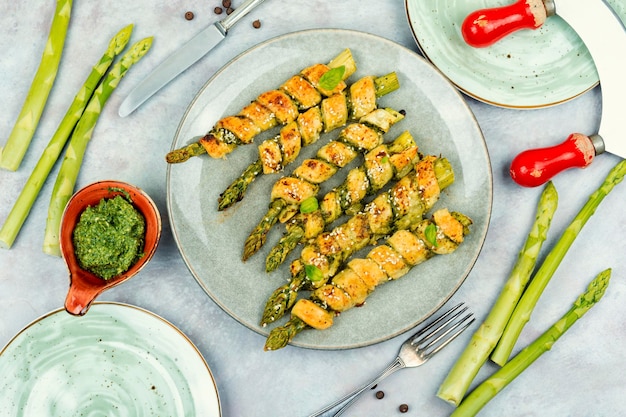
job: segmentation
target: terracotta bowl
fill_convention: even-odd
[[[84,315],[96,297],[106,290],[120,284],[138,273],[152,257],[156,250],[162,229],[161,219],[158,209],[150,197],[140,189],[124,182],[107,180],[94,183],[87,186],[76,192],[69,201],[64,212],[61,226],[60,239],[61,252],[69,270],[70,287],[65,302],[65,308],[71,315]],[[118,276],[105,280],[79,266],[74,250],[72,235],[82,213],[88,206],[96,206],[103,198],[108,199],[125,193],[129,196],[134,206],[145,218],[146,226],[143,257],[136,262],[130,269]]]

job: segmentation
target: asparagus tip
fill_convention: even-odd
[[[272,330],[269,335],[265,343],[264,347],[264,351],[268,351],[277,350],[285,347],[288,343],[290,339],[290,332],[284,327],[279,327]]]

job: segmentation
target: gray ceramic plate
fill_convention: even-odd
[[[124,416],[159,415],[166,416],[198,416],[217,417],[221,415],[217,389],[209,368],[202,356],[188,338],[169,322],[143,309],[119,303],[95,303],[86,315],[78,318],[69,314],[62,309],[54,311],[33,322],[12,339],[0,354],[0,416],[56,416],[75,417],[93,415]]]
[[[355,80],[365,75],[383,75],[396,70],[401,84],[400,89],[381,99],[379,104],[408,112],[406,118],[392,128],[386,137],[392,139],[408,129],[416,139],[423,153],[443,154],[450,159],[455,169],[457,179],[437,205],[464,212],[474,219],[473,233],[453,256],[436,258],[417,267],[402,279],[379,288],[369,297],[365,306],[343,313],[327,331],[304,331],[294,340],[293,345],[325,349],[350,348],[376,343],[408,330],[429,316],[449,298],[461,284],[477,258],[487,231],[492,201],[492,182],[490,162],[482,134],[473,116],[459,93],[441,74],[417,54],[385,39],[358,32],[332,29],[304,31],[279,37],[259,45],[240,55],[209,80],[191,104],[182,120],[173,143],[174,149],[196,140],[223,116],[236,113],[260,93],[278,86],[291,75],[316,62],[327,62],[346,47],[351,49],[359,69],[350,79]],[[242,146],[223,160],[215,160],[203,155],[187,162],[169,167],[167,175],[168,208],[174,235],[185,262],[200,285],[217,304],[239,322],[264,335],[270,330],[258,325],[266,298],[289,278],[288,263],[270,275],[264,272],[265,255],[284,231],[283,224],[274,228],[265,247],[245,263],[241,261],[243,243],[269,205],[269,191],[279,175],[264,176],[253,183],[244,200],[224,212],[216,212],[217,197],[258,154],[256,146]],[[300,158],[313,154],[319,146],[304,148]],[[336,138],[336,131],[321,138],[318,145]],[[278,132],[274,130],[257,138],[256,143]],[[338,174],[336,180],[341,181],[345,176]]]
[[[598,84],[598,75],[588,50],[572,28],[558,16],[550,17],[540,29],[519,31],[487,48],[474,48],[467,45],[462,38],[460,27],[466,16],[474,10],[511,4],[512,0],[405,0],[407,15],[415,40],[425,56],[445,74],[460,90],[477,99],[498,106],[516,108],[538,108],[558,104],[576,97]],[[607,0],[622,20],[626,22],[626,0]]]

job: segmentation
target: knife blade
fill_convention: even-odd
[[[118,112],[121,117],[126,117],[147,100],[155,93],[166,85],[177,76],[204,56],[222,41],[233,26],[254,8],[266,0],[247,0],[224,19],[213,24],[204,29],[192,38],[180,48],[169,56],[132,90],[122,103]]]
[[[579,133],[572,134],[561,144],[551,147],[524,151],[513,159],[510,169],[511,176],[518,184],[526,186],[535,186],[543,184],[563,170],[575,167],[583,168],[589,165],[596,156],[606,151],[626,159],[626,141],[620,137],[626,132],[626,120],[620,107],[626,94],[626,85],[622,72],[623,60],[626,53],[626,29],[611,7],[602,0],[543,0],[547,3],[553,3],[556,14],[565,20],[578,34],[589,51],[599,75],[602,104],[601,122],[598,131],[590,135]]]

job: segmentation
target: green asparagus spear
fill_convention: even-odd
[[[285,347],[295,336],[308,327],[304,321],[297,317],[293,317],[284,325],[276,328],[271,331],[265,343],[264,350],[267,351],[280,349]]]
[[[507,361],[518,337],[529,318],[540,296],[577,236],[599,205],[615,186],[621,182],[626,174],[626,160],[622,160],[612,169],[598,189],[592,193],[586,203],[565,230],[544,261],[532,279],[512,314],[499,342],[490,358],[497,364],[502,365]]]
[[[294,305],[291,318],[287,323],[272,330],[266,341],[265,350],[276,350],[284,347],[299,333],[310,327],[321,330],[332,327],[334,312],[340,313],[358,305],[362,305],[376,287],[390,281],[399,279],[407,274],[411,269],[436,255],[452,254],[463,241],[465,236],[469,234],[472,220],[459,212],[451,213],[446,209],[441,209],[434,213],[432,219],[426,219],[412,226],[410,231],[402,230],[395,233],[383,244],[372,249],[365,258],[354,260],[347,264],[343,271],[336,275],[331,283],[317,289],[308,300],[304,299],[300,300]],[[427,232],[434,230],[432,236]]]
[[[218,202],[218,210],[223,211],[237,202],[242,200],[248,187],[254,180],[258,176],[263,173],[262,168],[262,162],[260,158],[250,164],[238,178],[233,181],[220,195]],[[376,97],[382,97],[398,89],[399,85],[396,73],[391,73],[384,76],[376,78],[374,82]],[[269,142],[274,139],[268,139]],[[302,143],[303,146],[308,144]]]
[[[72,194],[87,146],[92,136],[97,121],[106,102],[114,90],[130,68],[142,58],[151,48],[153,37],[148,37],[134,44],[111,69],[105,78],[95,91],[78,123],[72,135],[61,166],[54,185],[49,207],[43,249],[46,254],[60,256],[59,232],[63,211]]]
[[[333,209],[326,209],[320,208],[311,212],[297,216],[288,226],[288,231],[270,251],[266,259],[266,271],[270,272],[275,270],[297,246],[305,235],[305,223],[311,219],[318,219],[319,229],[314,233],[307,233],[307,239],[313,239],[322,232],[324,226],[332,223],[336,220],[347,210],[361,203],[362,199],[376,193],[392,180],[401,178],[410,173],[414,166],[415,158],[419,157],[414,139],[409,132],[405,131],[392,142],[375,148],[366,155],[366,162],[358,168],[354,168],[347,176],[343,183],[326,194],[322,200]],[[393,175],[380,175],[383,170],[378,163],[378,155],[383,155],[381,159],[391,163],[393,170]]]
[[[261,325],[265,326],[281,318],[296,302],[298,291],[307,286],[319,288],[335,275],[340,264],[353,254],[377,238],[381,238],[385,235],[378,236],[371,229],[371,224],[380,220],[376,214],[393,212],[392,216],[385,221],[389,234],[396,230],[405,230],[410,228],[417,219],[421,220],[425,212],[431,208],[437,200],[440,191],[451,185],[454,180],[454,173],[448,159],[429,156],[416,164],[416,172],[403,178],[389,190],[377,196],[364,210],[326,234],[319,235],[314,242],[305,246],[302,252],[311,252],[306,256],[326,265],[316,274],[307,274],[307,266],[312,267],[303,256],[291,264],[292,279],[288,283],[277,288],[269,297],[262,315]],[[344,248],[335,240],[346,234],[359,231],[358,239],[354,238],[349,239],[348,247]],[[384,204],[377,203],[401,196],[405,196],[395,208],[385,209]],[[432,174],[425,174],[432,163],[437,184],[432,184],[429,178]],[[323,254],[317,244],[318,239],[333,250],[333,254],[325,249]],[[423,180],[430,185],[424,187]]]
[[[30,211],[45,181],[63,149],[94,91],[113,62],[114,58],[124,49],[128,42],[133,29],[133,25],[129,25],[117,33],[111,40],[105,53],[94,67],[83,85],[75,97],[67,112],[40,158],[28,179],[0,231],[0,247],[6,249],[11,247]]]
[[[12,131],[5,145],[4,149],[0,149],[0,167],[13,171],[17,170],[31,142],[51,90],[55,81],[63,51],[72,10],[72,0],[57,0],[56,9],[45,48],[37,71],[32,82],[31,86],[20,113]]]
[[[245,261],[249,256],[257,251],[266,241],[267,234],[271,228],[276,222],[280,214],[287,205],[284,199],[277,199],[272,201],[268,210],[264,217],[250,234],[246,241],[243,260]]]
[[[181,163],[187,161],[192,157],[201,155],[207,153],[206,148],[202,145],[200,140],[178,149],[169,152],[165,158],[168,163]],[[342,80],[346,80],[350,76],[356,71],[356,65],[351,52],[349,49],[345,49],[328,63],[330,69],[344,67],[344,70],[342,74]],[[315,86],[319,91],[323,90],[323,86]],[[210,134],[215,130],[215,126],[209,133]],[[334,89],[332,86],[330,90]]]
[[[182,163],[188,160],[193,157],[203,155],[201,154],[206,154],[206,149],[198,142],[194,142],[179,149],[177,149],[169,152],[166,156],[166,162],[172,164]]]
[[[495,347],[514,309],[529,281],[540,251],[545,239],[558,202],[558,196],[553,183],[549,182],[544,189],[538,204],[534,223],[531,228],[523,247],[505,285],[487,317],[474,334],[463,352],[454,365],[441,385],[436,395],[442,399],[455,405],[459,404],[476,375]]]
[[[269,296],[264,309],[261,321],[261,325],[264,327],[284,316],[293,306],[296,303],[299,290],[303,287],[306,281],[306,271],[302,269],[292,277],[288,283],[279,287]]]
[[[266,258],[266,272],[271,272],[277,269],[285,260],[290,253],[302,242],[305,235],[305,227],[297,223],[289,227],[285,235],[281,237],[278,243],[271,249]]]
[[[610,281],[611,270],[607,269],[599,274],[589,285],[586,291],[576,301],[568,312],[556,323],[491,376],[474,389],[461,403],[451,415],[451,417],[467,417],[476,415],[485,405],[544,353],[551,349],[553,345],[567,330],[602,298]]]
[[[242,199],[249,185],[256,177],[262,173],[262,163],[261,159],[258,159],[251,163],[242,173],[225,191],[221,193],[218,202],[218,211],[222,211],[231,206]]]

